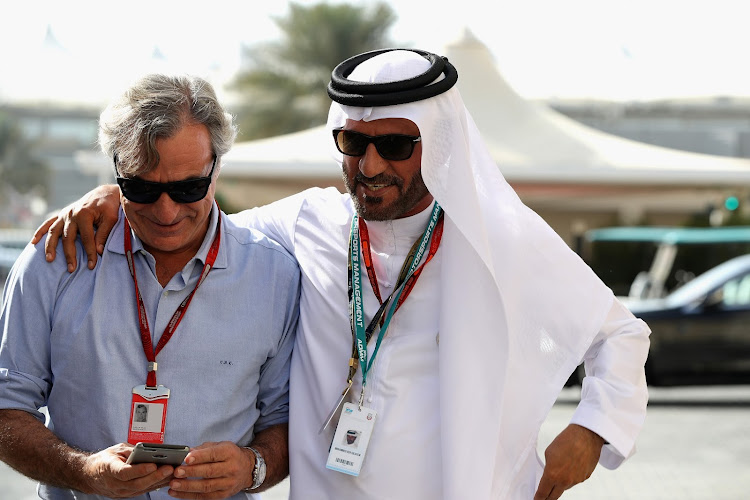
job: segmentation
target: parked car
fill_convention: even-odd
[[[649,385],[681,385],[750,383],[750,254],[733,258],[712,268],[689,281],[662,298],[642,299],[620,297],[621,301],[638,317],[644,320],[652,330],[650,351],[646,364],[646,376]],[[579,366],[571,376],[567,385],[580,384],[583,377],[583,366]]]
[[[701,274],[662,298],[652,299],[622,299],[626,306],[638,317],[646,321],[652,330],[650,351],[646,366],[647,381],[652,385],[702,384],[719,382],[724,383],[750,382],[750,254],[733,258]]]

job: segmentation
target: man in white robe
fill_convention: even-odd
[[[415,50],[382,50],[357,56],[335,68],[329,92],[333,100],[327,125],[344,138],[331,150],[342,166],[349,194],[315,188],[269,205],[231,216],[236,224],[253,226],[279,242],[297,258],[302,272],[299,325],[290,381],[290,470],[292,499],[364,498],[369,499],[557,499],[568,488],[588,478],[597,463],[613,469],[632,454],[645,417],[647,393],[644,371],[650,333],[540,217],[522,204],[490,156],[454,84],[456,69],[441,57]],[[366,222],[373,274],[383,300],[396,289],[402,264],[434,215],[434,201],[444,210],[442,241],[402,305],[391,317],[381,343],[377,327],[365,352],[372,365],[362,392],[362,357],[352,345],[356,332],[350,317],[349,286],[354,213]],[[340,409],[320,433],[356,368],[346,399],[376,412],[370,441],[357,477],[326,468]],[[584,360],[587,366],[580,402],[570,424],[545,451],[545,465],[536,452],[539,429],[569,375]],[[361,294],[364,324],[369,324],[381,305],[371,285],[364,279]],[[409,157],[405,159],[377,137],[393,134],[415,137]],[[102,218],[96,199],[75,208],[78,226]],[[346,137],[362,141],[361,134],[366,134],[364,151]]]

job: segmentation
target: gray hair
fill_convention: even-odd
[[[99,128],[99,143],[103,152],[110,158],[116,157],[117,165],[120,174],[130,175],[146,173],[156,168],[159,162],[159,155],[155,145],[157,139],[171,137],[187,124],[198,123],[206,126],[210,135],[213,152],[220,165],[220,158],[230,150],[238,133],[232,117],[219,103],[213,87],[201,77],[152,74],[140,79],[108,106],[100,115]]]

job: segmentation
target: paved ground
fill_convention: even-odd
[[[651,388],[650,403],[646,422],[638,443],[638,452],[617,470],[610,471],[598,466],[589,481],[566,492],[562,498],[568,500],[596,500],[600,499],[635,500],[742,500],[750,499],[750,386],[730,387],[676,388]],[[542,430],[540,441],[540,450],[563,428],[574,409],[577,394],[571,390],[559,400]]]
[[[750,498],[750,386],[720,386],[695,388],[652,388],[648,417],[638,445],[638,453],[615,472],[598,467],[591,479],[565,493],[562,498],[566,500],[745,500]],[[541,451],[568,422],[578,398],[578,389],[565,389],[542,429],[540,440]],[[0,463],[0,500],[36,500],[34,483],[17,474]],[[286,481],[264,494],[264,500],[285,500],[289,491]]]

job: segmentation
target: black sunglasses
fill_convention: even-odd
[[[338,150],[345,155],[350,156],[361,156],[365,154],[367,148],[370,143],[374,144],[379,155],[386,160],[397,161],[405,160],[411,157],[417,142],[421,141],[421,137],[401,134],[388,134],[375,136],[371,136],[350,130],[336,129],[332,132]]]
[[[214,154],[211,171],[208,176],[165,183],[146,181],[136,178],[122,178],[117,170],[117,159],[115,155],[115,172],[117,182],[124,197],[133,203],[148,204],[156,202],[165,191],[172,200],[178,203],[192,203],[202,200],[207,195],[211,182],[217,159]]]

